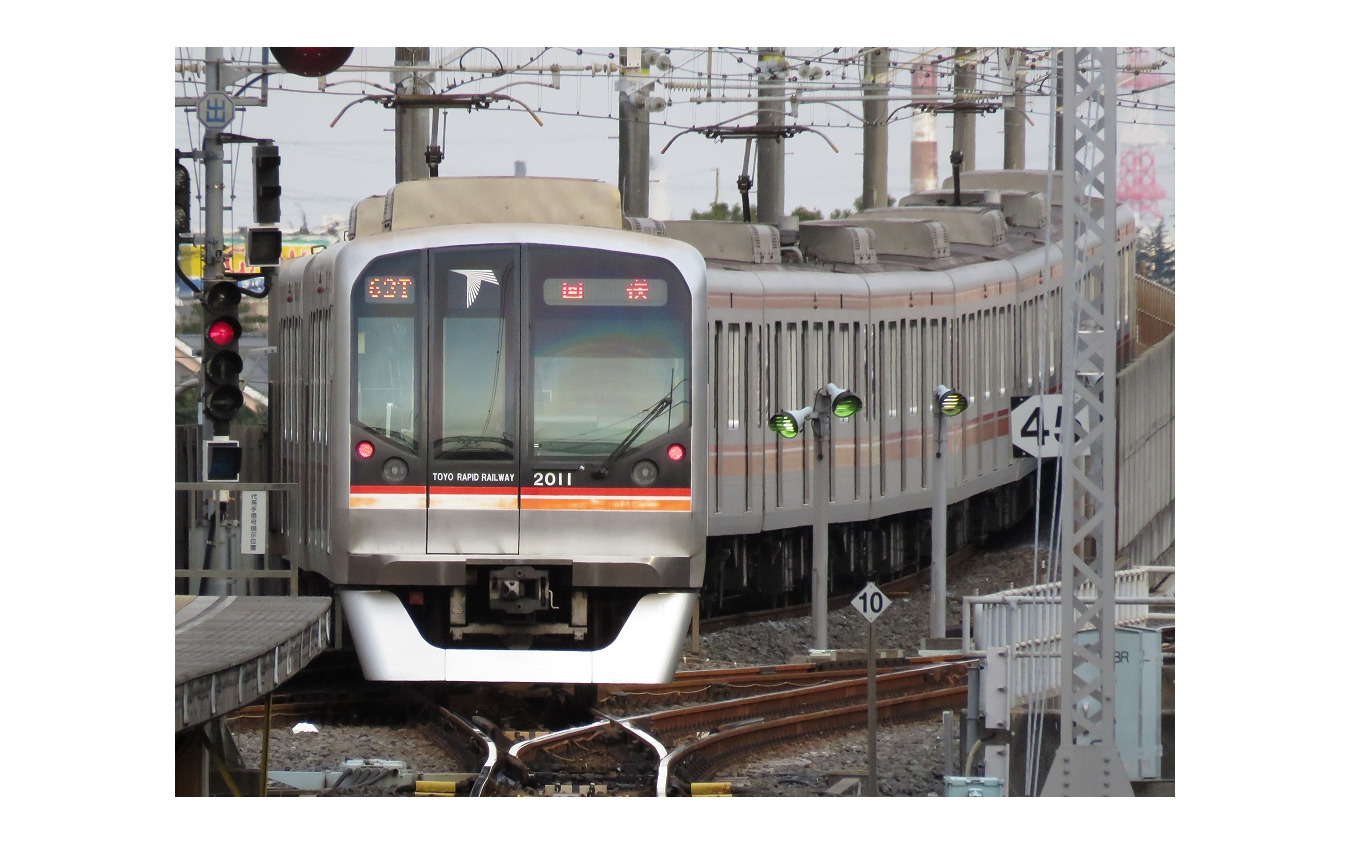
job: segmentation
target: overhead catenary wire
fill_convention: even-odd
[[[597,75],[594,65],[549,65],[539,61],[546,51],[535,53],[522,62],[512,65],[504,61],[499,65],[468,66],[463,64],[463,54],[441,62],[431,72],[448,73],[456,70],[456,61],[467,70],[483,74],[473,79],[447,81],[441,91],[458,90],[488,80],[498,80],[514,74],[554,74],[573,83]],[[783,94],[784,99],[804,105],[816,98],[822,103],[865,100],[857,88],[860,80],[841,80],[832,76],[815,82],[781,73],[782,79],[804,93]],[[708,73],[684,69],[696,66],[703,52],[690,50],[688,56],[665,73],[638,77],[666,87],[670,91],[697,91],[711,87]],[[755,99],[754,50],[744,47],[744,55],[737,55],[734,48],[716,48],[716,55],[734,58],[745,70],[711,74],[721,79],[722,96],[733,102],[732,90],[746,90],[746,101]],[[288,87],[280,81],[275,86],[278,90],[334,96],[353,96],[347,92],[332,89],[355,83],[385,91],[387,87],[363,77],[359,79],[332,79],[319,92]],[[838,56],[826,51],[789,57],[799,64],[831,64],[838,68],[857,67],[862,55]],[[980,85],[995,84],[996,90],[978,90],[975,95],[993,100],[1005,95],[1005,80],[994,74],[982,73],[978,75]],[[1130,100],[1137,95],[1126,92],[1118,96],[1118,106],[1172,114],[1172,107]],[[539,113],[613,119],[608,101],[606,113],[584,113],[580,105],[569,113],[540,107],[533,110]],[[892,62],[894,74],[925,64],[932,50],[910,59],[901,58]],[[912,99],[908,83],[891,81],[883,98],[894,100]],[[604,53],[605,62],[605,76],[626,75],[625,69],[613,63],[615,53]],[[670,107],[711,101],[706,95],[670,100]],[[378,71],[388,72],[390,68],[364,65],[344,68],[344,72],[366,73]],[[1031,97],[1039,96],[1038,87],[1043,91],[1043,80],[1028,79],[1025,87]],[[849,113],[850,126],[861,126],[862,118]],[[940,53],[932,60],[950,63],[952,56]],[[802,125],[833,126],[837,124],[806,121]],[[679,127],[683,123],[666,116],[665,122]],[[952,74],[940,70],[940,76],[947,78]],[[575,54],[585,54],[578,50],[566,50]]]

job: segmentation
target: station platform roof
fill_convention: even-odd
[[[328,597],[175,596],[175,732],[194,727],[255,702],[296,674],[332,642],[332,601]]]

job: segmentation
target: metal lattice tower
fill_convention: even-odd
[[[1062,460],[1062,574],[1061,743],[1042,794],[1047,795],[1131,795],[1132,790],[1115,742],[1114,593],[1115,532],[1117,291],[1116,233],[1115,48],[1065,50],[1062,148],[1072,151],[1063,180],[1065,288],[1063,298],[1063,394],[1067,419],[1087,421],[1065,445]],[[1095,631],[1095,636],[1080,637],[1085,631]]]

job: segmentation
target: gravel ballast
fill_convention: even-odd
[[[388,727],[317,726],[318,732],[293,732],[289,725],[272,730],[269,767],[274,770],[318,771],[339,769],[344,760],[358,758],[399,759],[412,771],[452,771],[453,760],[413,730]],[[867,769],[867,736],[865,730],[833,735],[732,761],[717,777],[732,782],[738,793],[795,796],[821,795],[839,779]],[[697,651],[687,644],[679,670],[738,666],[786,664],[811,653],[814,639],[810,615],[792,619],[769,621],[700,634]],[[878,727],[878,792],[883,796],[921,796],[941,794],[944,769],[940,715],[921,722]],[[962,596],[988,594],[1032,582],[1033,547],[1028,544],[977,554],[967,565],[948,574],[948,622],[960,623]],[[926,583],[910,594],[898,596],[874,623],[876,648],[916,656],[929,627],[929,593]],[[854,607],[846,606],[828,614],[827,635],[830,650],[865,650],[869,623]],[[261,754],[261,733],[242,724],[233,728],[245,767],[257,767]],[[393,789],[363,788],[361,794],[391,794]]]

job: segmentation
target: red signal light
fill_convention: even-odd
[[[669,459],[675,462],[681,461],[685,455],[685,448],[679,444],[671,444],[667,450],[667,455]]]
[[[368,459],[374,455],[375,451],[374,445],[368,441],[362,441],[356,445],[356,452],[357,456],[363,459]]]
[[[237,340],[240,332],[240,328],[238,322],[230,318],[224,318],[214,321],[207,330],[207,336],[212,343],[218,346],[225,346]]]
[[[350,47],[270,47],[273,58],[288,72],[311,78],[323,76],[336,71],[348,60],[354,49]]]

